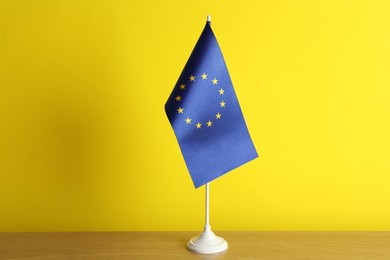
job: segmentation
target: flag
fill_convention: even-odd
[[[220,48],[208,21],[173,90],[165,105],[165,111],[174,131],[188,169],[195,187],[197,188],[244,164],[258,156],[250,136],[237,98]]]

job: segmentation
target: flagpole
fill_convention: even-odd
[[[205,212],[206,212],[205,224],[206,226],[210,226],[209,223],[209,183],[206,183],[205,188],[206,206]]]
[[[228,247],[228,243],[222,238],[215,235],[210,226],[209,219],[209,183],[206,183],[205,186],[205,224],[203,232],[200,235],[193,238],[187,243],[187,249],[196,253],[205,254],[210,254],[217,253],[225,251]]]
[[[209,217],[209,183],[205,183],[205,224],[203,232],[200,235],[193,238],[187,243],[187,249],[196,253],[207,254],[219,253],[228,249],[228,243],[224,239],[215,235],[210,226]],[[207,23],[211,23],[211,17],[209,14],[207,17]]]

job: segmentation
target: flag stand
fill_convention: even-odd
[[[215,235],[211,228],[209,224],[209,183],[206,183],[205,187],[206,195],[206,216],[204,230],[201,235],[195,237],[190,240],[187,244],[187,249],[196,253],[209,254],[218,253],[224,251],[228,248],[228,243],[222,238]]]

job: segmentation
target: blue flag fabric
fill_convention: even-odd
[[[222,53],[208,21],[189,59],[165,105],[165,110],[174,131],[195,187],[197,188],[207,183],[237,167],[259,157],[248,132]]]

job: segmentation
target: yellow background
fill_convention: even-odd
[[[390,214],[390,2],[385,0],[213,1],[94,1],[90,0],[22,1],[0,0],[0,231],[167,230],[201,230],[204,223],[204,189],[194,189],[163,107],[203,28],[207,14],[212,13],[212,26],[223,52],[252,137],[261,157],[211,183],[211,223],[214,230],[390,230]]]

